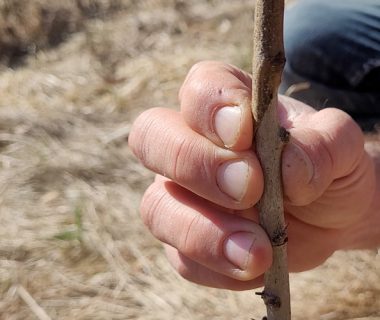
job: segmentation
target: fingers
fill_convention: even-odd
[[[252,122],[249,107],[251,85],[249,76],[231,66],[215,62],[202,62],[192,68],[180,92],[181,106],[181,114],[162,109],[147,110],[136,122],[129,139],[132,149],[147,167],[160,174],[167,176],[200,196],[227,208],[238,209],[247,208],[257,202],[261,195],[263,186],[261,171],[256,157],[250,152],[241,150],[249,149],[252,141]],[[347,114],[335,109],[327,109],[317,112],[304,104],[289,98],[280,97],[279,110],[280,124],[291,132],[291,142],[284,148],[282,166],[285,195],[288,209],[298,214],[311,223],[336,224],[343,221],[350,224],[350,219],[343,219],[338,212],[332,217],[324,219],[314,213],[327,208],[330,202],[323,204],[315,203],[333,182],[351,174],[362,161],[363,151],[363,136],[358,127]],[[359,169],[357,175],[369,170]],[[339,211],[343,213],[347,207],[342,206]],[[311,204],[307,211],[304,207]],[[359,177],[364,184],[364,177]],[[345,184],[353,182],[348,179]],[[360,215],[361,210],[355,211]],[[231,150],[227,151],[226,146]]]
[[[165,250],[169,261],[175,270],[185,279],[201,285],[211,287],[232,290],[248,290],[262,286],[263,286],[263,274],[258,277],[252,280],[242,281],[237,280],[219,273],[211,270],[181,254],[178,250],[168,245],[165,245]]]
[[[251,111],[251,80],[250,76],[233,66],[213,61],[205,61],[197,64],[191,69],[180,91],[181,112],[188,125],[195,131],[206,137],[218,146],[225,146],[233,150],[246,150],[250,148],[252,141],[253,129]]]
[[[129,137],[129,143],[133,151],[146,167],[173,180],[157,179],[147,191],[142,201],[141,212],[144,221],[155,237],[168,244],[167,250],[170,261],[179,273],[189,280],[206,285],[237,290],[247,289],[261,284],[261,276],[271,263],[271,248],[265,232],[255,223],[257,212],[251,208],[260,198],[263,190],[263,180],[261,168],[251,147],[252,141],[252,119],[250,109],[250,77],[231,66],[213,62],[199,63],[191,70],[180,92],[181,113],[165,109],[152,109],[145,112],[136,120]],[[280,123],[291,133],[290,143],[284,149],[282,163],[285,203],[289,226],[289,267],[293,271],[306,270],[319,264],[333,252],[339,239],[339,229],[350,224],[361,215],[363,205],[357,199],[369,202],[370,161],[364,152],[362,132],[348,115],[335,109],[326,109],[318,112],[306,105],[289,98],[280,97],[279,110]],[[251,221],[243,217],[254,217]]]
[[[241,281],[247,281],[259,277],[271,265],[271,244],[264,231],[258,224],[239,216],[224,212],[218,207],[199,197],[194,196],[191,192],[166,179],[157,179],[149,188],[144,196],[141,207],[141,214],[144,222],[155,237],[175,248],[185,257],[194,262],[194,265],[182,259],[182,266],[188,271],[197,269],[195,278],[202,282],[206,281],[207,275],[214,273],[219,274],[218,279],[232,278]],[[253,208],[251,215],[257,215]]]
[[[242,218],[239,211],[234,215],[227,213],[220,208],[198,197],[194,197],[191,193],[165,178],[158,178],[147,191],[142,201],[141,212],[143,220],[154,236],[167,244],[165,248],[170,262],[177,272],[184,278],[196,283],[208,286],[233,290],[245,290],[257,287],[262,285],[262,275],[271,264],[271,246],[266,234],[257,223]],[[321,228],[304,222],[291,215],[286,215],[289,238],[288,246],[289,271],[294,272],[305,271],[317,266],[327,259],[339,246],[341,235],[339,230]],[[257,212],[253,207],[249,213],[257,221]]]
[[[261,168],[257,159],[253,152],[244,151],[238,152],[231,151],[217,146],[209,140],[190,129],[186,124],[179,113],[166,109],[150,109],[142,114],[135,122],[129,138],[129,143],[133,151],[146,167],[171,179],[200,196],[226,208],[237,209],[249,208],[258,201],[262,193],[263,187],[263,181]]]
[[[285,147],[283,155],[283,177],[285,193],[289,204],[299,207],[307,205],[319,198],[333,181],[350,174],[361,160],[363,152],[363,136],[359,128],[349,116],[336,109],[326,109],[319,112],[302,103],[286,97],[280,97],[279,112],[280,124],[291,132],[291,142]],[[250,108],[251,79],[248,75],[232,66],[217,62],[207,61],[196,64],[190,71],[180,91],[181,113],[187,124],[194,130],[207,138],[218,146],[224,146],[233,150],[245,150],[251,147],[252,135],[252,118]]]
[[[196,283],[208,286],[233,290],[244,290],[254,288],[262,285],[262,275],[271,264],[272,255],[271,246],[266,234],[259,225],[252,221],[242,218],[237,211],[234,215],[225,212],[220,208],[198,197],[194,197],[189,191],[164,178],[158,178],[147,191],[143,198],[141,209],[142,219],[155,237],[167,244],[165,248],[170,262],[177,272],[184,278]],[[327,229],[311,225],[300,220],[291,215],[286,215],[288,227],[289,239],[288,245],[289,271],[298,272],[311,269],[326,260],[339,246],[342,231],[331,229]],[[257,211],[252,207],[250,214],[257,220]]]

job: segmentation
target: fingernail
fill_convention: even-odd
[[[252,254],[251,251],[255,242],[257,238],[255,234],[247,232],[240,232],[232,234],[225,242],[224,247],[224,253],[227,259],[233,264],[243,270],[246,270]]]
[[[302,179],[302,182],[307,184],[311,181],[314,175],[314,167],[310,158],[306,152],[299,146],[295,143],[290,142],[285,148],[283,154],[283,172],[286,179],[288,175],[291,178],[298,177],[298,179]]]
[[[217,175],[217,183],[221,191],[236,200],[240,201],[244,196],[246,192],[248,182],[249,174],[249,169],[248,165],[246,161],[241,160],[239,161],[229,161],[223,164],[218,168]]]
[[[215,130],[217,134],[223,142],[226,147],[232,146],[236,142],[240,130],[241,122],[241,108],[237,106],[227,106],[220,109],[215,113],[214,120],[214,124]]]

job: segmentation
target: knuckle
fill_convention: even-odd
[[[195,73],[199,71],[199,70],[204,68],[207,67],[209,62],[205,60],[204,61],[200,61],[194,64],[190,69],[188,75],[191,76]]]
[[[201,61],[192,66],[180,90],[179,95],[179,99],[182,100],[191,96],[201,96],[209,92],[212,88],[207,80],[210,74],[216,71],[221,67],[222,63],[217,61]]]
[[[187,94],[187,92],[189,87],[189,83],[191,83],[195,75],[198,73],[199,69],[203,69],[204,65],[208,64],[205,62],[207,61],[202,61],[195,63],[190,69],[186,76],[186,77],[179,91],[179,95],[178,95],[180,102]]]
[[[156,115],[158,108],[153,108],[144,112],[136,119],[134,123],[128,140],[129,146],[137,158],[144,164],[146,164],[150,148],[150,141],[152,136],[156,136],[151,134],[154,131],[157,124]]]
[[[189,75],[191,75],[197,72],[203,71],[207,71],[211,68],[215,68],[216,66],[220,66],[222,63],[218,61],[210,60],[204,60],[196,63],[192,66],[189,72]]]
[[[159,229],[159,218],[158,218],[165,196],[165,192],[159,187],[158,183],[152,183],[148,188],[144,194],[141,202],[140,209],[140,213],[143,222],[148,228],[152,233],[153,235],[157,235],[157,229]]]
[[[181,183],[182,184],[192,184],[196,178],[197,181],[211,181],[212,176],[210,168],[211,167],[210,158],[215,158],[205,151],[204,147],[195,140],[183,139],[179,141],[177,140],[173,140],[171,149],[173,150],[171,156],[172,161],[170,161],[172,168],[168,170],[171,173],[172,179]]]
[[[201,214],[196,214],[187,222],[182,231],[178,243],[178,248],[182,254],[191,259],[197,260],[201,260],[205,259],[216,260],[220,259],[222,244],[223,246],[224,233],[217,229],[212,222]]]
[[[331,123],[327,126],[324,138],[326,148],[330,154],[334,169],[338,176],[342,175],[346,175],[352,172],[356,167],[364,151],[364,136],[358,124],[346,113],[340,110],[333,108],[329,108],[324,110],[320,111],[326,119],[330,119]]]
[[[339,138],[343,138],[349,141],[350,147],[356,146],[360,146],[364,144],[364,137],[360,128],[358,124],[345,112],[339,109],[333,108],[327,108],[318,112],[322,114],[328,119],[332,119],[333,123],[331,127],[330,131],[336,130],[336,134]]]
[[[181,252],[185,254],[187,256],[192,257],[197,255],[197,252],[196,239],[199,238],[199,230],[198,228],[200,217],[199,215],[195,215],[190,219],[189,223],[185,226],[184,227],[182,239],[180,241],[179,247],[181,248]]]

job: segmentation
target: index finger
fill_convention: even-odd
[[[249,150],[252,144],[253,132],[253,122],[251,114],[251,79],[249,75],[231,65],[215,61],[204,61],[193,66],[186,78],[184,83],[181,88],[179,95],[181,106],[181,112],[187,124],[195,131],[209,139],[215,144],[219,146],[223,146],[236,151]]]

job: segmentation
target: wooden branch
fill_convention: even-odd
[[[261,295],[267,307],[267,320],[290,320],[290,312],[289,278],[287,264],[287,235],[284,217],[281,166],[281,155],[284,144],[288,141],[289,135],[287,131],[279,126],[277,110],[277,95],[285,60],[283,41],[283,24],[284,0],[256,0],[254,34],[253,66],[252,101],[252,110],[255,121],[255,146],[264,174],[264,193],[257,206],[260,213],[260,223],[266,231],[271,241],[273,249],[273,263],[269,271],[265,273],[265,288]]]

